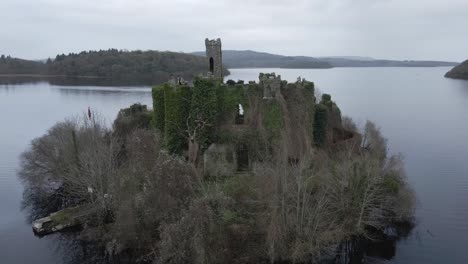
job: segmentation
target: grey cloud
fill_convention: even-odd
[[[468,35],[465,31],[468,24],[468,1],[460,0],[282,0],[170,0],[166,1],[154,0],[1,0],[0,5],[3,25],[0,29],[0,53],[27,58],[44,58],[60,53],[76,52],[81,50],[114,48],[129,49],[149,49],[183,51],[187,52],[203,49],[204,37],[222,37],[225,49],[249,49],[291,55],[325,56],[330,55],[356,55],[395,59],[433,59],[461,61],[467,58]]]

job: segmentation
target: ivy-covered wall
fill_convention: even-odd
[[[167,84],[164,87],[164,103],[165,107],[164,116],[164,137],[165,145],[169,153],[176,154],[181,154],[183,150],[187,148],[187,138],[186,134],[187,126],[187,120],[189,115],[191,100],[191,89],[187,86],[174,86]]]
[[[193,93],[191,102],[190,115],[191,129],[193,130],[203,122],[205,123],[202,129],[198,129],[196,136],[202,150],[206,150],[211,143],[215,141],[215,134],[218,117],[218,112],[219,106],[217,98],[220,84],[219,82],[213,79],[201,78],[196,78],[194,82]]]
[[[317,105],[315,113],[314,128],[314,141],[317,146],[323,146],[329,141],[331,141],[327,143],[332,143],[334,136],[336,130],[342,130],[342,123],[341,112],[340,110],[334,101],[332,101],[331,95],[327,94],[323,94],[321,102]]]
[[[188,131],[192,132],[197,129],[196,139],[203,153],[212,143],[237,145],[244,144],[249,148],[249,156],[261,158],[270,152],[269,148],[281,139],[282,131],[288,123],[283,115],[292,115],[297,116],[293,123],[297,124],[298,120],[305,120],[308,128],[306,132],[317,146],[321,146],[326,143],[329,114],[327,110],[333,103],[328,95],[324,95],[320,104],[315,105],[314,88],[313,82],[303,81],[283,85],[282,99],[264,100],[262,84],[252,83],[245,85],[232,82],[224,84],[215,79],[203,78],[195,78],[193,87],[165,84],[152,88],[154,114],[153,125],[164,133],[165,147],[171,153],[180,154],[188,148]],[[240,103],[244,111],[244,124],[236,123],[236,115],[239,110]]]
[[[283,126],[283,114],[280,106],[277,100],[264,100],[263,111],[263,125],[268,135],[268,140],[272,142],[280,138],[281,134],[281,129]]]
[[[165,118],[165,110],[164,95],[164,91],[165,87],[169,84],[162,84],[164,85],[157,86],[152,89],[153,109],[154,113],[153,118],[153,126],[161,132],[164,132]]]
[[[327,107],[323,104],[319,104],[315,106],[315,111],[314,124],[313,131],[314,141],[315,145],[320,147],[325,145],[324,144],[326,143],[327,133],[328,114]]]
[[[218,117],[222,119],[221,122],[226,119],[232,119],[236,115],[238,110],[239,104],[241,104],[245,113],[248,109],[248,102],[247,97],[245,91],[244,85],[219,85],[217,91],[218,109],[219,115]]]

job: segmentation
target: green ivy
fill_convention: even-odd
[[[264,109],[263,124],[265,128],[270,135],[270,140],[274,140],[279,138],[280,136],[280,131],[283,126],[283,119],[282,112],[281,108],[279,104],[276,100],[265,100],[264,103]]]
[[[326,102],[331,101],[331,95],[329,94],[322,94],[322,102]]]
[[[187,86],[172,86],[167,84],[164,87],[165,115],[165,131],[164,135],[165,141],[165,145],[169,153],[178,154],[182,153],[183,150],[187,148],[187,136],[185,132],[187,128],[186,122],[189,115],[190,107],[191,89]]]
[[[220,83],[213,79],[195,78],[190,112],[191,120],[191,129],[195,129],[197,120],[201,120],[206,123],[204,127],[197,132],[197,140],[200,144],[203,151],[215,140],[215,131],[217,120],[219,107],[217,97]]]
[[[314,82],[306,81],[305,80],[304,87],[307,91],[311,92],[311,94],[314,94],[315,90],[315,86]]]
[[[158,86],[157,86],[152,89],[153,108],[154,112],[153,119],[153,124],[151,125],[157,129],[162,132],[164,132],[165,120],[165,114],[164,91],[166,84]]]
[[[220,118],[225,118],[235,116],[238,110],[238,105],[241,104],[245,112],[248,107],[248,102],[246,94],[245,96],[244,86],[242,85],[228,86],[222,85],[217,88],[218,108]]]
[[[314,125],[313,130],[314,143],[319,147],[323,146],[326,142],[326,135],[328,119],[328,115],[327,108],[326,106],[322,104],[318,104],[315,109]]]

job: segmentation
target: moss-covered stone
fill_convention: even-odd
[[[283,126],[283,117],[281,108],[277,100],[265,100],[264,103],[263,124],[270,137],[270,140],[277,140],[280,136],[281,129]]]

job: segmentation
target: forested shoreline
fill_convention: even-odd
[[[44,79],[53,82],[69,84],[97,84],[120,85],[146,85],[150,86],[162,83],[173,77],[182,77],[190,81],[195,76],[205,73],[207,67],[205,58],[189,54],[173,52],[147,51],[126,51],[114,49],[109,50],[91,51],[85,51],[78,53],[74,53],[57,55],[54,59],[48,59],[44,62],[25,60],[3,55],[0,58],[0,83],[2,78],[7,79],[11,81],[25,79]],[[226,69],[225,74],[229,74]]]

